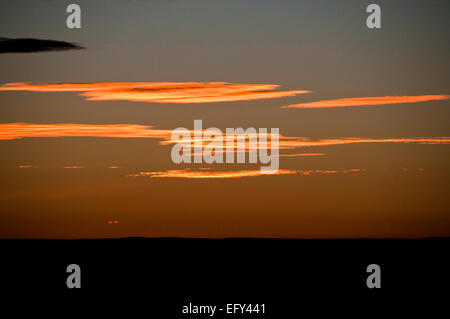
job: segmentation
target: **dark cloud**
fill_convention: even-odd
[[[9,38],[0,38],[0,53],[30,53],[34,52],[57,51],[74,50],[79,49],[83,49],[85,48],[76,44],[64,41],[50,40],[43,39],[25,38],[19,38],[15,39]]]

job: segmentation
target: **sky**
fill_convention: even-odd
[[[66,7],[74,1],[0,1],[0,175],[0,238],[102,238],[135,236],[158,237],[281,237],[285,238],[410,237],[450,236],[450,150],[449,1],[380,1],[382,26],[379,30],[366,28],[366,6],[375,1],[153,0],[75,1],[81,7],[81,29],[66,28]],[[260,174],[260,163],[173,163],[171,131],[179,127],[194,130],[194,120],[203,120],[203,128],[279,128],[280,165],[276,174]]]

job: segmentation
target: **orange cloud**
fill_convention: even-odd
[[[310,92],[303,90],[275,91],[280,85],[266,84],[235,84],[223,82],[195,83],[197,82],[117,82],[95,83],[72,83],[50,84],[35,85],[21,82],[17,83],[9,83],[0,86],[0,91],[22,91],[45,92],[79,92],[89,100],[103,101],[118,100],[135,101],[157,103],[204,103],[234,101],[242,101],[288,97]]]
[[[402,143],[407,144],[411,143],[424,144],[450,144],[450,137],[434,137],[426,138],[420,137],[422,138],[382,138],[378,139],[364,138],[347,138],[331,139],[315,140],[311,140],[304,138],[299,138],[296,140],[284,140],[280,141],[280,149],[290,149],[306,147],[330,146],[339,145],[353,144],[366,143]]]
[[[0,140],[7,140],[18,139],[26,137],[102,137],[125,138],[150,138],[163,139],[160,143],[164,145],[178,143],[193,143],[195,138],[184,140],[171,140],[171,130],[162,130],[154,129],[150,126],[131,124],[98,125],[86,124],[42,124],[20,123],[6,123],[0,125]],[[383,138],[379,139],[363,138],[345,138],[331,139],[313,140],[303,137],[288,137],[278,134],[280,149],[291,149],[304,147],[325,146],[339,145],[361,143],[408,143],[431,144],[446,144],[450,143],[450,137],[412,138]],[[295,156],[304,156],[321,155],[321,153],[303,153]],[[246,151],[251,147],[246,142]],[[204,139],[204,143],[211,141],[211,139]],[[237,138],[245,138],[245,134],[243,134]],[[194,131],[188,130],[192,137]],[[256,148],[262,147],[257,144]],[[270,140],[267,146],[270,147]],[[256,135],[263,136],[261,133]]]
[[[62,168],[67,169],[77,169],[86,168],[83,166],[65,166]]]
[[[402,143],[409,144],[407,143],[428,144],[446,144],[450,143],[450,137],[434,137],[426,138],[428,137],[412,138],[382,138],[378,139],[364,138],[352,138],[354,137],[331,139],[313,140],[303,137],[287,137],[282,135],[278,135],[279,141],[279,150],[288,149],[293,149],[307,147],[332,146],[337,145],[368,143]],[[265,146],[260,145],[260,143],[255,143],[255,146],[250,146],[248,142],[245,144],[245,148],[240,148],[236,144],[234,150],[229,150],[225,149],[215,151],[219,153],[240,152],[247,152],[253,149],[270,149],[271,144],[269,140]],[[195,141],[194,137],[190,139],[176,140],[164,140],[159,143],[163,145],[181,143],[192,145]],[[313,156],[326,155],[321,153],[302,153],[298,154],[285,154],[279,155],[284,157],[301,156]],[[203,139],[203,147],[209,142],[213,139]],[[244,135],[237,138],[242,139],[246,137]],[[227,140],[224,136],[224,142]]]
[[[281,154],[278,156],[283,157],[296,157],[313,156],[323,156],[327,154],[321,153],[299,153],[297,154]]]
[[[171,140],[171,136],[172,130],[163,130],[155,129],[151,126],[132,124],[97,125],[91,124],[43,124],[21,123],[5,123],[0,125],[0,140],[8,140],[19,139],[29,137],[41,138],[46,137],[96,137],[119,138],[148,138],[161,139],[160,144],[165,145],[179,143],[194,143],[194,138],[183,140]],[[293,149],[307,147],[312,147],[367,143],[397,143],[438,144],[446,144],[450,143],[450,137],[434,137],[404,138],[382,138],[378,139],[364,138],[344,138],[313,140],[303,137],[287,137],[279,134],[279,149]],[[234,152],[246,152],[250,149],[263,149],[261,145],[252,146],[246,143],[244,149],[240,149],[236,143]],[[305,153],[301,154],[288,154],[280,156],[315,156],[324,155],[321,153]],[[270,134],[266,135],[257,133],[257,137],[270,137]],[[245,138],[245,134],[238,135],[237,139],[241,139]],[[213,139],[204,139],[204,145]],[[265,147],[270,149],[270,139]],[[217,152],[225,153],[229,151],[225,149]],[[187,130],[193,136],[194,130]],[[223,141],[227,141],[226,136]]]
[[[339,170],[294,170],[280,169],[276,171],[263,173],[259,170],[249,170],[227,171],[217,171],[199,170],[195,171],[188,169],[182,170],[173,170],[149,172],[142,172],[135,174],[128,175],[128,177],[139,177],[162,178],[174,178],[197,179],[217,179],[232,178],[253,177],[267,175],[301,175],[324,174],[330,174],[356,172],[366,171],[363,169],[352,169],[337,171]]]
[[[185,170],[171,170],[155,172],[141,172],[138,174],[132,174],[127,176],[132,177],[140,177],[163,178],[176,178],[199,179],[212,179],[233,178],[250,177],[266,175],[280,175],[295,174],[298,172],[294,170],[278,170],[272,173],[263,173],[259,170],[250,170],[228,171],[210,171],[206,170],[192,171],[187,169]]]
[[[344,169],[346,170],[341,170],[342,173],[348,173],[359,172],[363,172],[367,170],[364,169]]]
[[[18,139],[26,137],[104,137],[127,138],[154,138],[169,139],[171,135],[172,130],[155,130],[150,126],[128,124],[106,125],[76,124],[42,124],[20,123],[7,123],[5,124],[0,124],[0,140],[5,140]]]
[[[330,100],[323,100],[309,103],[295,104],[280,107],[283,108],[324,108],[345,107],[362,106],[385,105],[389,104],[412,103],[431,101],[438,100],[446,100],[450,98],[450,95],[423,95],[421,96],[394,96],[372,97],[349,98]]]

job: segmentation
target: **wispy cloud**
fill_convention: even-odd
[[[132,124],[114,124],[110,125],[80,124],[44,124],[22,123],[5,123],[0,125],[0,140],[8,140],[19,139],[29,137],[37,138],[54,137],[95,137],[118,138],[152,138],[161,140],[160,144],[166,145],[180,143],[185,143],[189,144],[195,142],[193,130],[186,130],[193,138],[184,140],[171,140],[172,130],[155,129],[151,126]],[[377,139],[369,138],[352,137],[314,140],[304,137],[289,137],[279,134],[279,149],[294,149],[308,147],[318,147],[340,145],[368,143],[402,143],[407,144],[411,143],[422,144],[450,144],[450,137],[423,137],[401,138],[381,138]],[[239,152],[247,151],[251,148],[263,149],[263,145],[252,146],[245,142],[245,149],[239,149],[236,143],[235,150]],[[305,153],[301,154],[287,154],[284,156],[315,156],[324,155],[321,153]],[[246,134],[237,134],[236,140],[241,140],[246,138]],[[257,138],[270,136],[270,134],[261,134],[257,133]],[[203,144],[205,145],[213,139],[204,138]],[[270,142],[264,147],[270,149]],[[219,152],[226,152],[226,149]]]
[[[236,178],[278,175],[302,175],[325,174],[349,173],[362,172],[366,170],[362,169],[332,170],[294,170],[280,169],[276,171],[263,173],[259,170],[247,170],[225,171],[218,171],[198,170],[196,171],[188,169],[182,170],[173,170],[149,172],[141,172],[137,174],[131,174],[127,177],[139,177],[162,178],[173,178],[196,179],[223,179]]]
[[[301,157],[318,156],[324,156],[327,154],[321,153],[298,153],[296,154],[281,154],[278,156],[283,157]]]
[[[360,172],[364,172],[367,170],[365,169],[345,169],[340,171],[343,173],[351,173]]]
[[[45,52],[61,51],[72,50],[79,50],[85,48],[77,44],[64,41],[30,38],[0,38],[0,53],[22,53]]]
[[[290,149],[306,147],[332,146],[337,145],[359,144],[366,143],[399,143],[408,144],[412,143],[419,144],[450,144],[450,137],[428,137],[406,138],[382,138],[378,139],[364,138],[356,138],[352,137],[352,138],[325,139],[317,140],[312,140],[305,138],[299,138],[296,140],[284,140],[280,141],[280,149]]]
[[[401,143],[408,144],[412,143],[419,144],[450,144],[450,137],[424,137],[402,138],[381,138],[377,139],[354,137],[349,137],[330,139],[324,139],[314,140],[304,137],[289,137],[279,134],[279,149],[294,149],[308,147],[317,147],[352,144],[373,143]],[[236,145],[235,150],[230,151],[226,149],[217,151],[220,153],[237,152],[247,152],[252,149],[271,149],[270,141],[264,146],[256,142],[253,147],[246,143],[243,149]],[[192,145],[196,140],[194,138],[188,139],[187,138],[182,140],[172,140],[170,139],[161,141],[160,144],[164,145],[181,143],[182,144]],[[326,154],[320,153],[303,153],[299,154],[283,154],[279,156],[320,156]],[[213,139],[203,139],[203,146],[207,145]],[[237,140],[241,140],[245,139],[245,135],[237,136]],[[265,136],[256,134],[257,138]],[[228,140],[224,137],[224,141]]]
[[[85,168],[84,166],[63,166],[64,169],[80,169]]]
[[[275,172],[269,172],[263,173],[259,170],[249,170],[227,171],[215,171],[201,170],[195,171],[187,169],[185,170],[173,170],[150,172],[141,172],[138,174],[132,174],[127,176],[132,177],[140,177],[163,178],[176,178],[199,179],[212,179],[235,178],[250,177],[266,175],[280,175],[295,174],[298,172],[294,170],[282,170],[280,169]]]
[[[364,106],[385,105],[390,104],[413,103],[431,101],[442,100],[446,100],[450,98],[450,95],[423,95],[419,96],[395,96],[373,97],[346,98],[342,99],[328,100],[323,100],[314,102],[298,104],[293,104],[280,107],[283,108],[304,108],[308,109],[313,108],[325,108],[348,107]]]
[[[172,130],[156,130],[149,126],[129,124],[103,125],[81,124],[42,124],[20,123],[7,123],[5,124],[0,124],[0,140],[7,140],[18,139],[28,137],[103,137],[126,138],[151,138],[170,139]]]
[[[8,83],[0,86],[0,91],[21,91],[44,92],[80,92],[87,100],[102,101],[120,100],[159,103],[203,103],[237,101],[242,101],[290,97],[309,92],[304,90],[275,91],[280,85],[266,84],[235,84],[223,82],[198,83],[194,82],[122,82],[90,83],[67,83],[34,85],[21,82],[17,83]]]

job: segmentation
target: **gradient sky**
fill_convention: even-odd
[[[1,1],[0,37],[48,39],[76,43],[86,49],[54,52],[0,54],[0,151],[0,238],[65,238],[145,236],[228,237],[294,237],[298,238],[450,236],[450,143],[449,1],[299,1],[229,0],[75,1],[82,8],[82,27],[79,31],[65,26],[67,1]],[[259,164],[175,164],[171,161],[167,133],[178,127],[193,129],[194,119],[202,119],[204,127],[280,128],[281,139],[280,175],[259,176]],[[370,31],[365,25],[367,5],[374,2],[382,7],[382,29]],[[113,91],[105,90],[106,83],[117,83]],[[75,87],[69,83],[83,83]]]

